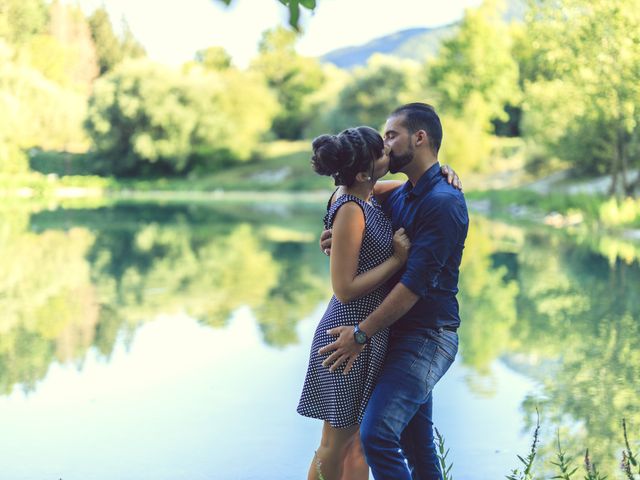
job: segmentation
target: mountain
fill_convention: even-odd
[[[373,54],[377,53],[423,61],[428,56],[434,56],[442,39],[453,34],[457,27],[457,23],[433,28],[414,28],[377,38],[363,45],[343,48],[332,51],[322,56],[320,60],[324,62],[332,63],[341,68],[349,69],[366,64],[368,60]]]
[[[442,40],[454,34],[458,28],[459,22],[432,28],[417,28],[409,29],[375,39],[363,45],[343,48],[331,51],[320,58],[322,62],[332,63],[343,69],[351,69],[357,66],[365,65],[370,57],[375,53],[379,53],[402,58],[412,59],[422,62],[429,56],[435,56]],[[525,0],[508,0],[502,16],[507,23],[518,22],[524,19],[527,6]]]

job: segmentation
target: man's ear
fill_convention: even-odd
[[[419,147],[423,145],[429,145],[429,140],[427,132],[424,130],[419,130],[414,133],[415,139],[415,147]]]

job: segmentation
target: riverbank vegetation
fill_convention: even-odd
[[[435,104],[442,117],[446,134],[441,158],[468,178],[498,168],[521,172],[523,178],[535,178],[566,168],[580,176],[610,175],[609,195],[635,196],[640,189],[640,86],[634,76],[640,67],[640,0],[597,0],[586,5],[576,0],[542,0],[529,3],[521,16],[505,18],[503,2],[487,0],[478,8],[469,9],[451,35],[442,41],[436,54],[420,62],[375,54],[365,66],[345,70],[296,53],[297,32],[281,27],[264,33],[257,55],[247,68],[238,67],[224,50],[215,46],[201,50],[188,62],[174,69],[149,60],[129,27],[115,28],[103,7],[86,16],[78,7],[41,0],[5,0],[6,8],[0,9],[0,106],[9,112],[0,125],[0,183],[18,185],[42,182],[41,175],[54,174],[60,179],[78,175],[107,189],[181,189],[270,190],[273,185],[285,190],[328,189],[331,183],[315,179],[308,168],[309,138],[361,123],[380,128],[389,112],[400,103],[418,100]],[[622,210],[606,215],[628,217],[631,203],[620,203]],[[511,149],[504,149],[505,141],[513,140]],[[274,157],[284,161],[274,168]]]
[[[640,229],[640,199],[628,197],[622,198],[610,197],[603,195],[582,193],[572,194],[559,192],[541,193],[524,189],[504,189],[481,192],[472,192],[467,195],[473,207],[503,217],[509,217],[515,220],[541,221],[551,226],[560,227],[585,225],[591,227],[615,229],[619,228]]]
[[[513,469],[510,474],[504,477],[508,480],[533,480],[540,477],[537,472],[542,471],[548,475],[556,474],[551,479],[568,480],[581,477],[587,480],[605,480],[609,477],[598,470],[599,463],[594,462],[587,447],[582,455],[582,468],[576,465],[576,457],[567,452],[562,446],[560,432],[556,431],[555,458],[549,461],[549,465],[541,466],[537,460],[539,445],[540,422],[538,416],[538,421],[534,430],[531,448],[527,456],[517,455],[517,459],[520,463],[520,468]],[[621,423],[622,439],[620,453],[619,469],[626,480],[635,480],[640,477],[640,463],[628,437],[626,420],[624,418]],[[451,472],[453,465],[447,458],[450,452],[445,443],[445,438],[436,427],[435,432],[437,448],[437,452],[440,468],[443,474],[443,480],[453,480],[454,477]]]

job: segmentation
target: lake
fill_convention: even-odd
[[[16,480],[162,479],[279,480],[303,479],[319,439],[320,423],[295,413],[313,332],[331,295],[327,258],[318,249],[317,238],[322,228],[322,204],[201,202],[197,203],[119,203],[101,208],[0,209],[0,424],[1,478]],[[563,447],[580,467],[587,446],[593,461],[612,478],[622,478],[619,466],[623,444],[621,420],[626,417],[632,441],[640,440],[640,244],[579,229],[570,231],[476,215],[472,216],[461,276],[459,301],[461,305],[460,351],[455,363],[434,391],[435,424],[447,440],[455,479],[500,479],[520,466],[516,455],[528,455],[539,410],[541,440],[536,467],[539,476],[551,477],[558,431]]]

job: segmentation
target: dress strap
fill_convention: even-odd
[[[340,187],[337,187],[333,192],[329,198],[327,204],[326,208],[327,212],[331,207],[332,205],[331,201]]]
[[[346,203],[351,202],[358,204],[362,210],[366,220],[366,202],[359,198],[353,195],[348,194],[344,194],[339,197],[329,209],[327,213],[324,218],[324,224],[326,229],[331,229],[336,215],[340,207]]]

